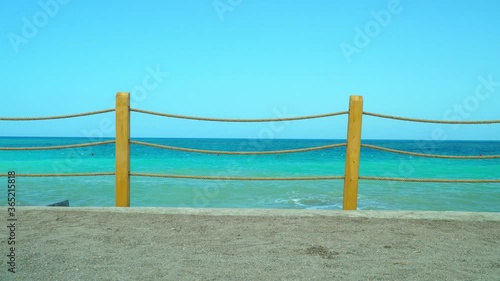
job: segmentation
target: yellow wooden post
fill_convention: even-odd
[[[361,136],[363,104],[363,100],[362,96],[350,96],[349,111],[348,123],[347,142],[346,155],[345,172],[344,187],[343,210],[356,210],[357,208],[358,185],[360,154]]]
[[[123,92],[119,92],[116,96],[116,155],[115,153],[116,169],[115,196],[115,203],[116,207],[130,207],[130,174],[129,176],[130,168],[130,97],[129,93]]]

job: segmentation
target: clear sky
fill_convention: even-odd
[[[66,0],[2,0],[0,4],[0,73],[2,88],[0,94],[0,117],[44,116],[77,113],[114,107],[115,92],[128,91],[132,93],[132,107],[178,114],[213,117],[258,118],[315,114],[347,110],[349,95],[355,94],[364,96],[364,111],[420,118],[458,120],[500,119],[500,1],[430,0],[310,0],[161,0],[128,1]],[[219,124],[170,119],[132,113],[132,137],[243,137],[308,138],[346,138],[346,116],[278,124]],[[363,137],[373,139],[479,139],[500,140],[500,125],[466,126],[447,126],[384,120],[366,116],[363,125]],[[0,136],[114,136],[114,131],[108,122],[114,122],[114,113],[67,120],[31,122],[0,122]]]

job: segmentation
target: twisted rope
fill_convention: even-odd
[[[150,111],[131,108],[130,111],[135,112],[147,114],[173,118],[195,120],[202,121],[225,122],[261,122],[284,121],[290,121],[320,118],[335,116],[339,115],[348,114],[348,111],[335,112],[331,113],[315,115],[311,115],[298,117],[276,118],[251,119],[240,119],[218,118],[212,118],[202,117],[188,116],[172,114],[162,113]]]
[[[493,124],[500,123],[500,120],[494,120],[472,121],[455,121],[439,120],[425,119],[409,118],[382,114],[367,112],[363,112],[364,115],[372,116],[382,118],[398,120],[404,121],[408,121],[426,123],[448,124]]]
[[[115,111],[115,109],[105,109],[107,110],[103,110],[88,112],[76,114],[65,115],[55,116],[35,117],[11,117],[13,118],[7,117],[0,117],[0,121],[27,121],[46,120],[61,119],[79,117],[92,115],[101,114]]]
[[[39,150],[48,150],[65,149],[81,147],[85,147],[103,145],[115,143],[115,140],[111,140],[107,141],[95,142],[90,143],[80,144],[66,145],[54,146],[34,147],[0,147],[0,151],[18,151]]]
[[[442,183],[500,183],[500,179],[488,179],[484,180],[474,179],[440,179],[418,178],[401,178],[383,177],[363,176],[359,176],[360,181],[361,180],[384,181],[412,182],[419,182]]]
[[[47,174],[41,173],[43,174],[18,174],[16,173],[15,177],[80,177],[101,176],[108,176],[115,175],[115,172],[95,172],[93,173],[65,173]],[[8,177],[8,175],[6,174],[0,174],[0,177]]]
[[[314,151],[318,150],[335,148],[344,146],[348,145],[346,143],[336,144],[321,146],[307,148],[293,149],[288,150],[266,151],[227,151],[207,150],[195,149],[178,147],[163,145],[149,143],[145,142],[137,141],[130,141],[131,144],[141,145],[146,146],[164,149],[167,149],[179,151],[199,153],[213,154],[234,155],[254,155],[277,154],[281,154],[303,152]]]
[[[224,177],[214,176],[206,176],[184,175],[161,174],[139,173],[130,173],[130,176],[151,177],[163,178],[182,179],[187,179],[210,180],[223,180],[246,181],[295,181],[318,180],[339,180],[344,179],[344,176],[323,176],[301,177],[240,177],[228,176]]]
[[[365,144],[361,144],[361,147],[373,149],[382,151],[395,153],[400,154],[416,156],[432,158],[456,159],[496,159],[500,158],[500,155],[495,155],[473,156],[462,156],[446,155],[428,154],[411,152],[381,147],[379,146]]]

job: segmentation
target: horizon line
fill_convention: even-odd
[[[278,138],[266,139],[247,137],[249,138],[239,137],[149,137],[141,136],[139,137],[131,137],[131,139],[191,139],[220,140],[224,139],[235,140],[261,140],[265,141],[280,140],[340,140],[345,140],[345,138]],[[432,141],[436,142],[457,141],[491,141],[495,142],[500,141],[500,139],[452,139],[442,140],[420,139],[403,139],[391,138],[387,139],[379,138],[363,138],[360,140],[395,141]],[[0,138],[65,138],[88,139],[93,139],[95,138],[72,136],[0,136]],[[115,139],[115,137],[100,137],[99,139]]]

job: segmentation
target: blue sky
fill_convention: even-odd
[[[233,0],[96,1],[60,0],[20,1],[0,1],[0,54],[2,83],[0,117],[59,115],[111,108],[117,91],[132,91],[132,107],[178,114],[214,117],[258,118],[315,114],[347,110],[349,94],[363,95],[365,111],[420,118],[459,120],[500,119],[500,2],[495,0],[470,1],[392,0],[353,1]],[[279,126],[265,123],[253,124],[222,124],[169,119],[132,113],[132,137],[218,137],[345,138],[346,116],[288,123]],[[500,125],[472,126],[449,126],[384,120],[366,116],[363,125],[363,137],[374,139],[481,139],[500,140]],[[104,115],[66,120],[31,122],[0,122],[0,136],[72,136],[87,137],[114,136],[114,131],[108,122],[114,122],[113,112]]]

